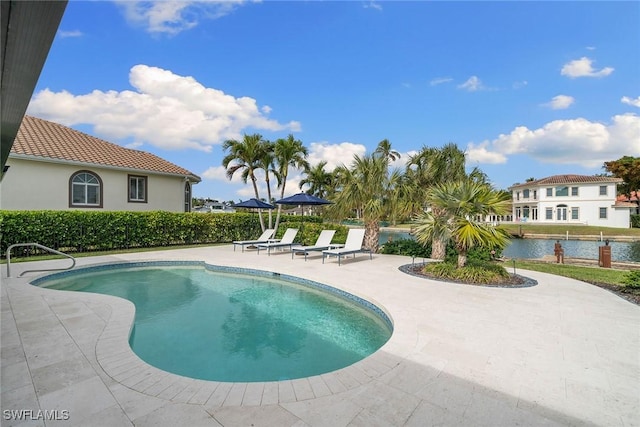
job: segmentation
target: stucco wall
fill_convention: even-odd
[[[78,166],[58,163],[29,161],[21,159],[10,158],[7,163],[10,167],[0,184],[0,208],[7,210],[40,210],[44,209],[59,210],[75,209],[121,211],[119,210],[139,211],[162,210],[176,212],[184,212],[184,177],[138,173],[131,173],[147,177],[147,203],[136,203],[128,202],[128,172],[114,169]],[[102,200],[103,204],[102,208],[69,208],[69,180],[72,175],[81,170],[87,170],[99,176],[103,185]]]

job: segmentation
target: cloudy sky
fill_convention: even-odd
[[[152,152],[201,176],[203,181],[194,187],[194,196],[235,201],[253,196],[251,187],[225,177],[221,144],[228,139],[241,139],[244,134],[259,133],[271,141],[292,134],[308,147],[312,164],[325,159],[331,167],[350,162],[354,154],[370,152],[383,138],[404,155],[397,165],[423,146],[438,147],[453,141],[467,153],[468,166],[479,166],[499,189],[517,182],[561,173],[602,174],[602,162],[640,153],[640,2],[451,2],[355,1],[307,2],[285,1],[93,1],[70,1],[28,109],[28,114],[61,123],[124,146]]]

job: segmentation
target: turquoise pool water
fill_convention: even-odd
[[[340,291],[336,293],[314,287],[313,282],[299,283],[268,274],[260,276],[217,271],[199,266],[161,266],[108,269],[84,273],[55,275],[36,284],[49,288],[115,295],[132,301],[136,307],[135,326],[129,341],[133,351],[149,364],[176,374],[199,379],[235,382],[273,381],[305,377],[333,371],[355,363],[376,351],[390,338],[392,331],[389,321],[369,303]]]

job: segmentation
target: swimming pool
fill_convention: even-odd
[[[333,371],[350,365],[370,355],[387,342],[392,332],[391,321],[380,308],[358,297],[323,284],[276,273],[209,265],[196,262],[152,262],[91,267],[47,276],[31,283],[46,288],[108,294],[128,299],[136,305],[135,323],[129,342],[134,352],[147,363],[169,372],[197,379],[236,382],[275,381],[306,377]]]

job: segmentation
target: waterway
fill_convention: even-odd
[[[541,258],[546,255],[553,255],[556,239],[511,239],[510,243],[504,251],[503,256],[510,258],[533,259]],[[559,240],[562,246],[566,257],[575,258],[598,259],[599,249],[597,249],[605,243],[600,241],[570,240]],[[640,242],[610,242],[612,257],[612,261],[625,262],[640,262]],[[380,235],[380,244],[386,243],[390,237],[394,240],[405,238],[414,238],[407,232],[399,232],[383,230]]]

